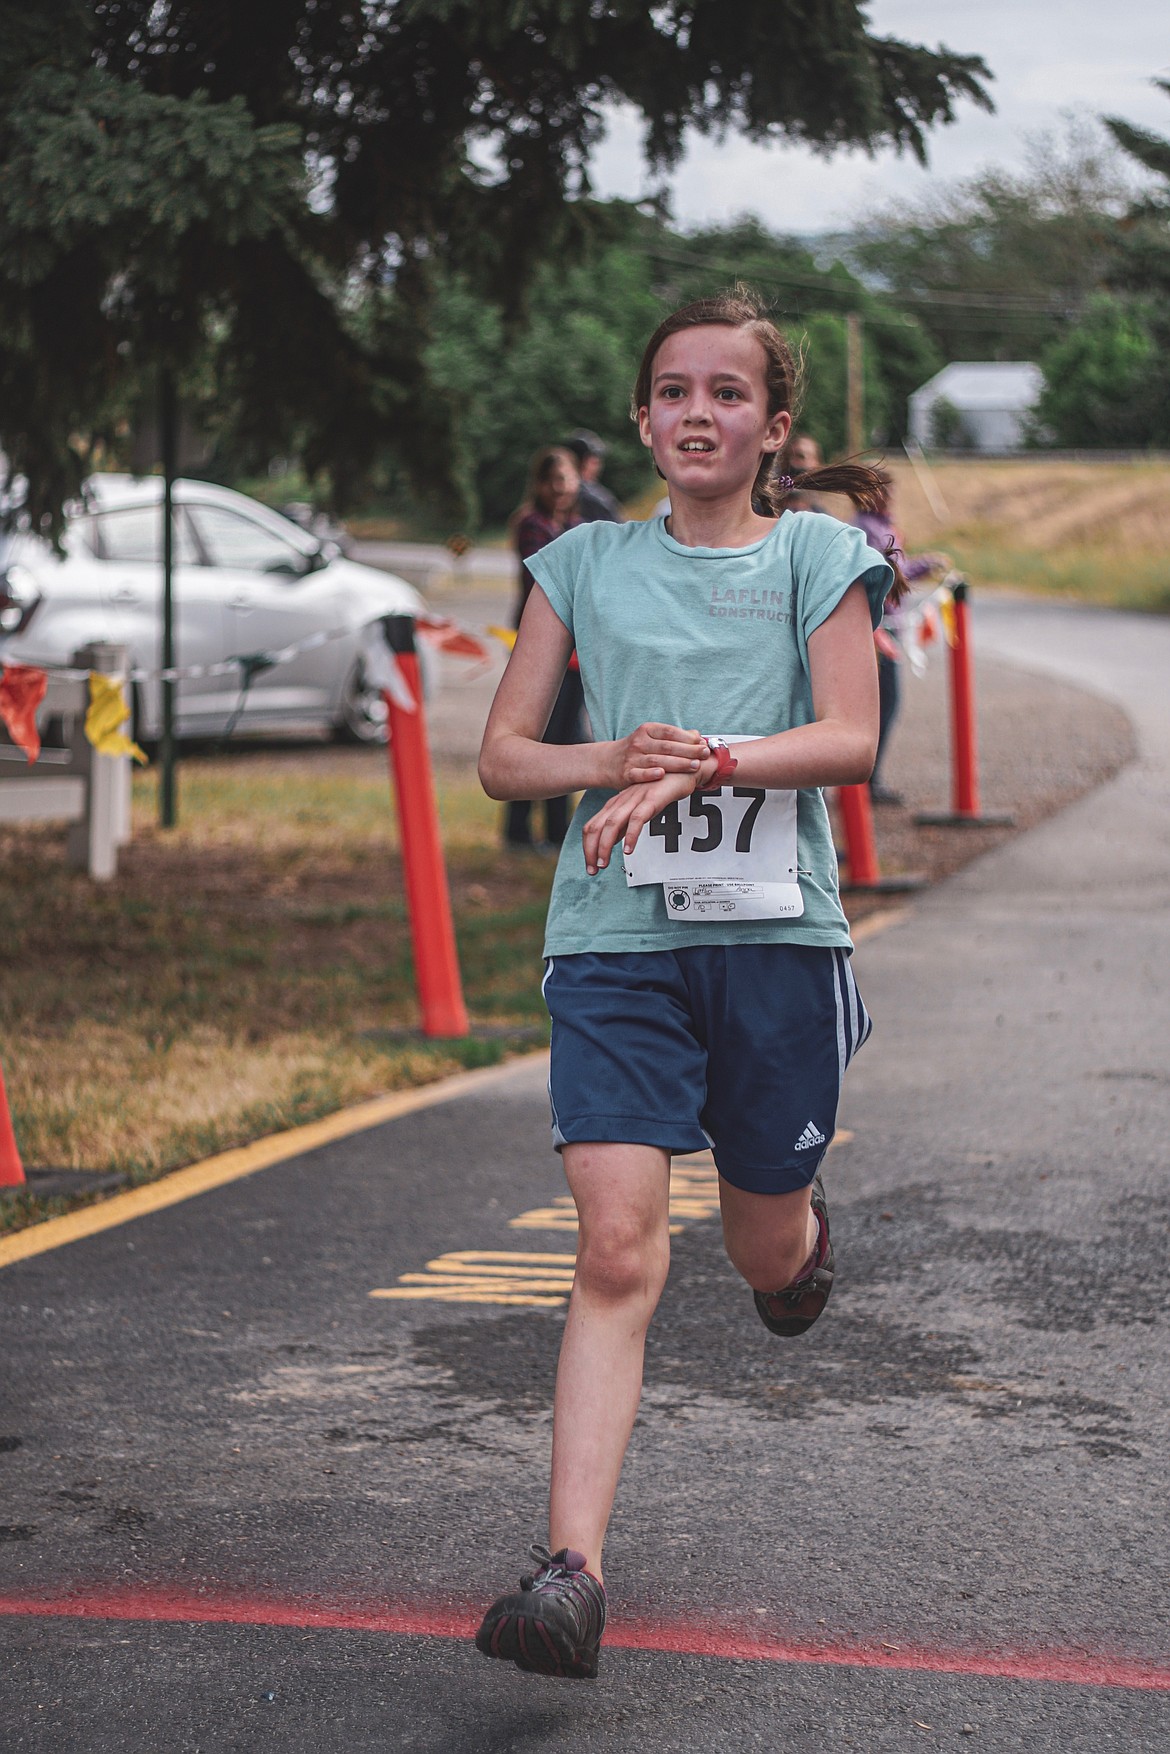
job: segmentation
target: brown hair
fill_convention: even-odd
[[[799,396],[800,370],[786,339],[767,315],[762,299],[751,288],[738,284],[729,291],[692,302],[667,316],[654,332],[643,354],[631,400],[632,418],[650,403],[653,365],[658,352],[668,337],[692,327],[719,325],[748,330],[760,343],[764,356],[768,415],[791,411]],[[762,458],[752,490],[753,503],[764,515],[779,516],[791,495],[813,491],[844,494],[860,509],[877,512],[885,510],[891,479],[885,470],[851,459],[785,476],[778,468],[775,456],[769,452]],[[891,595],[896,601],[907,589],[891,542],[884,556],[896,575]]]

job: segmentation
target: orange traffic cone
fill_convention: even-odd
[[[0,1070],[0,1187],[15,1187],[25,1185],[26,1180],[11,1121],[3,1078],[2,1070]]]

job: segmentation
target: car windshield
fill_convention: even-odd
[[[226,508],[207,505],[197,505],[190,508],[190,513],[196,524],[200,540],[211,565],[236,570],[266,573],[282,572],[299,576],[309,570],[309,560],[303,551],[260,523]]]

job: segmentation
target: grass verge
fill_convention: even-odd
[[[166,836],[154,826],[155,777],[136,779],[134,843],[123,852],[118,881],[101,889],[63,866],[63,829],[23,826],[0,830],[0,1032],[5,1076],[22,1155],[29,1166],[118,1172],[134,1183],[250,1139],[306,1122],[367,1097],[490,1063],[544,1036],[540,948],[552,864],[536,855],[505,858],[497,845],[497,813],[469,776],[440,775],[439,797],[466,998],[477,1037],[454,1043],[420,1039],[399,851],[383,755],[366,751],[236,751],[186,760],[181,768],[181,827]],[[0,1228],[40,1215],[36,1202],[24,1195],[0,1209]]]

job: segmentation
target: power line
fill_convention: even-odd
[[[911,292],[877,291],[856,280],[848,287],[836,285],[829,276],[806,273],[796,270],[768,268],[767,279],[780,286],[803,287],[846,301],[858,288],[871,297],[913,307],[919,305],[1015,312],[1023,314],[1069,317],[1079,309],[1083,294],[1070,292],[1063,295],[1034,295],[990,290],[962,292],[939,288]],[[743,266],[687,253],[680,250],[647,245],[635,247],[649,259],[673,266],[699,268],[733,276],[743,271]]]

